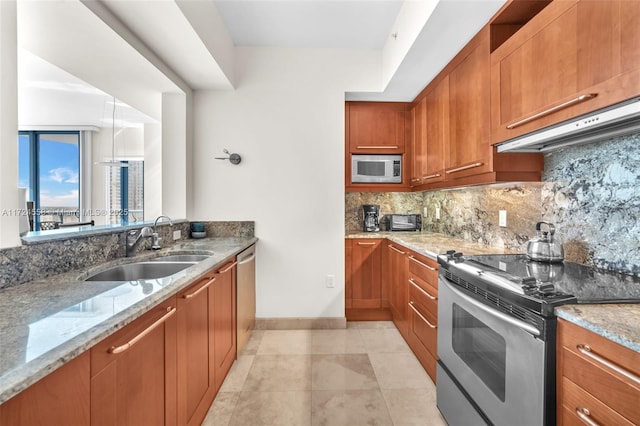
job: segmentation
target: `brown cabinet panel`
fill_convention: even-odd
[[[427,158],[427,100],[425,96],[418,102],[414,106],[411,111],[412,127],[411,173],[410,186],[414,187],[422,183],[422,177],[426,168]]]
[[[490,121],[490,85],[489,28],[485,27],[472,42],[465,47],[459,56],[464,57],[449,74],[450,126],[450,138],[446,158],[446,169],[447,179],[453,179],[483,173],[491,170]]]
[[[570,412],[576,404],[594,411],[599,416],[610,415],[599,409],[600,405],[590,405],[592,397],[633,424],[640,424],[640,383],[621,373],[621,371],[627,371],[636,377],[640,376],[640,354],[583,328],[559,318],[558,323],[558,366],[557,370],[558,396],[558,407],[566,406]],[[590,397],[580,398],[581,393],[572,392],[572,387],[564,388],[567,380],[573,383]],[[558,423],[563,424],[564,411],[559,410]],[[623,424],[621,423],[608,423],[603,416],[603,424]]]
[[[560,397],[564,404],[558,408],[558,414],[561,419],[559,423],[565,426],[584,426],[585,422],[579,417],[581,415],[594,421],[600,425],[609,425],[632,426],[632,423],[610,408],[577,385],[565,377],[562,380],[562,394]]]
[[[90,357],[89,352],[85,352],[61,367],[12,398],[0,405],[0,424],[9,426],[88,425],[90,421]]]
[[[360,102],[356,103],[348,103],[349,137],[350,153],[370,154],[392,153],[400,154],[405,152],[405,122],[407,107],[407,103],[373,102]]]
[[[381,258],[381,239],[358,239],[352,241],[351,258],[351,307],[356,308],[378,308],[382,307],[382,286],[381,267],[382,263]]]
[[[402,335],[406,339],[408,331],[408,297],[407,276],[408,269],[406,253],[405,249],[387,241],[385,255],[389,257],[387,263],[388,267],[387,276],[389,280],[390,298],[389,302],[394,323]]]
[[[178,349],[178,418],[180,424],[200,424],[204,418],[215,396],[214,327],[213,317],[214,313],[214,291],[215,277],[206,277],[177,295],[177,304],[178,308],[177,319],[178,335],[177,339]]]
[[[96,345],[91,350],[91,425],[143,424],[150,425],[176,425],[176,346],[176,298],[172,297],[121,330],[115,333]]]
[[[235,275],[236,267],[236,262],[232,261],[217,270],[214,276],[217,280],[213,283],[214,295],[214,349],[215,371],[215,388],[217,392],[221,386],[228,372],[236,358],[236,285]]]
[[[640,5],[635,1],[602,0],[554,1],[543,10],[501,46],[491,54],[492,127],[492,142],[496,143],[525,134],[556,123],[579,116],[630,98],[640,94],[640,48],[637,41],[640,36]],[[591,95],[578,102],[582,95]]]
[[[442,181],[445,179],[445,149],[450,143],[449,93],[449,76],[445,75],[440,81],[436,83],[432,91],[426,94],[426,158],[423,163],[422,174],[421,179],[424,184]]]

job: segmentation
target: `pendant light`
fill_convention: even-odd
[[[103,166],[109,167],[124,168],[129,166],[129,164],[122,161],[116,160],[115,155],[115,121],[116,99],[114,95],[113,97],[112,122],[112,155],[111,160],[97,162],[96,164],[105,165]]]

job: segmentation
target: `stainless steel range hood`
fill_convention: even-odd
[[[640,133],[640,98],[635,98],[619,104],[590,113],[575,119],[570,120],[512,139],[496,144],[497,152],[546,152],[572,145],[592,143],[634,133]]]

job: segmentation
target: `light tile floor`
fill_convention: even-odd
[[[349,322],[347,329],[327,330],[256,330],[233,366],[204,421],[204,426],[365,426],[389,425],[400,426],[428,425],[441,426],[446,424],[436,407],[436,388],[392,322]]]

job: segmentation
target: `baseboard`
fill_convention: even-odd
[[[346,328],[346,317],[328,318],[256,318],[256,322],[255,329],[260,330],[275,330],[318,329],[342,329]]]
[[[355,308],[347,308],[346,311],[346,317],[348,321],[392,321],[392,315],[390,309],[386,308],[365,309]]]

